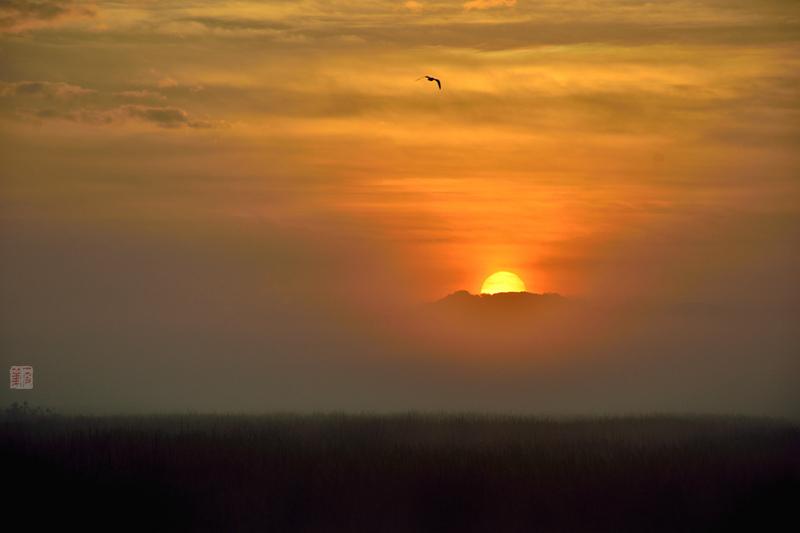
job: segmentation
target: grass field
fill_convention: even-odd
[[[706,417],[668,417],[557,419],[467,415],[275,415],[263,416],[207,415],[80,417],[5,412],[0,425],[4,484],[7,490],[4,520],[34,532],[49,526],[111,531],[436,532],[705,531],[798,531],[800,495],[800,426],[776,420]]]

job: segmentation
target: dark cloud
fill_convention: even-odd
[[[210,29],[231,30],[281,30],[288,29],[290,26],[284,23],[272,20],[266,19],[236,18],[232,17],[216,17],[206,16],[204,17],[189,17],[177,19],[178,22],[192,22],[200,24]]]
[[[76,2],[72,0],[3,0],[0,4],[0,31],[16,32],[38,27],[49,26],[69,17],[91,17],[95,15],[94,7],[90,4]]]
[[[341,25],[330,24],[296,29],[297,33],[306,36],[309,40],[338,38],[343,34],[354,36],[371,43],[394,46],[412,43],[416,46],[441,46],[492,51],[544,46],[596,43],[623,45],[650,45],[666,43],[721,45],[729,44],[750,45],[793,42],[800,38],[797,25],[781,21],[771,21],[759,24],[747,23],[730,24],[715,22],[700,24],[689,21],[656,22],[615,20],[609,21],[578,20],[524,20],[476,22],[468,21],[434,22],[418,24],[384,26],[379,24],[366,24],[350,25],[344,20]]]
[[[106,125],[121,122],[127,119],[134,119],[153,124],[162,128],[173,129],[186,127],[195,129],[220,127],[223,123],[219,121],[201,120],[195,119],[187,112],[181,108],[165,106],[125,105],[120,107],[106,108],[83,107],[59,109],[50,107],[30,110],[18,110],[17,116],[25,120],[64,120],[91,125]]]
[[[21,82],[6,83],[0,82],[0,96],[41,96],[63,98],[67,98],[95,93],[94,90],[85,88],[78,85],[62,82],[36,81],[19,81]]]
[[[132,90],[111,92],[102,92],[63,82],[37,81],[21,81],[19,82],[0,82],[0,96],[8,98],[16,115],[26,117],[32,116],[38,119],[58,119],[91,124],[107,124],[128,118],[134,118],[166,128],[211,128],[221,123],[198,119],[182,108],[173,106],[159,106],[136,104],[109,107],[116,97],[157,100],[165,98],[159,93],[147,90]],[[49,106],[32,109],[23,107],[30,98],[49,99]],[[74,100],[77,97],[91,95],[91,100]]]
[[[150,106],[128,105],[121,108],[125,113],[132,117],[156,124],[161,127],[170,128],[186,127],[195,128],[208,128],[214,126],[211,122],[193,119],[187,112],[180,108],[164,106]]]
[[[36,119],[47,120],[65,120],[87,124],[98,125],[104,125],[114,123],[114,114],[107,111],[88,109],[62,110],[47,108],[34,111],[32,114]]]
[[[263,38],[263,32],[274,32],[283,38],[290,35],[289,43],[312,43],[321,40],[340,40],[388,46],[445,46],[490,50],[587,43],[611,43],[627,45],[668,43],[710,44],[757,44],[790,42],[798,39],[798,28],[791,18],[797,16],[797,3],[779,1],[760,3],[743,1],[729,4],[710,1],[697,2],[691,9],[681,1],[663,1],[656,11],[649,2],[613,2],[593,1],[582,3],[579,8],[562,2],[518,3],[513,0],[475,0],[466,2],[424,2],[417,10],[424,6],[425,17],[404,18],[401,25],[393,15],[409,10],[396,2],[376,2],[366,9],[359,3],[309,3],[307,13],[301,10],[244,17],[232,15],[157,17],[140,29],[146,32],[157,28],[166,32],[182,30],[166,27],[175,23],[197,23],[209,30],[225,30],[226,37]],[[488,11],[499,16],[493,20],[479,14]]]
[[[64,14],[68,11],[72,4],[71,0],[4,0],[0,5],[0,9],[6,11],[33,18],[47,19],[51,19]]]

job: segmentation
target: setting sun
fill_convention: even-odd
[[[514,273],[505,271],[499,271],[489,276],[483,283],[481,289],[481,294],[491,294],[513,292],[525,292],[526,288],[522,279]]]

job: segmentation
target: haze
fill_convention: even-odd
[[[465,1],[81,2],[20,0],[0,3],[0,350],[4,364],[33,364],[36,383],[34,391],[1,390],[3,402],[23,400],[69,412],[472,410],[543,414],[705,412],[799,417],[800,189],[800,6],[796,1]],[[432,328],[427,305],[461,288],[477,294],[485,277],[501,269],[519,274],[530,292],[563,294],[570,305],[509,327],[466,327],[455,318]],[[416,79],[425,74],[442,79],[443,89]]]

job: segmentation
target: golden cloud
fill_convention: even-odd
[[[471,0],[464,3],[464,10],[482,10],[500,7],[510,7],[516,5],[516,0]]]

